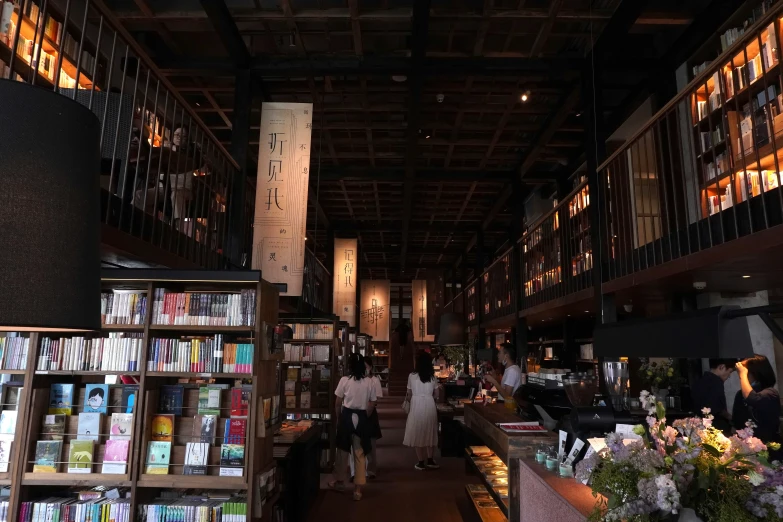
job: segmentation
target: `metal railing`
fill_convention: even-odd
[[[602,267],[603,281],[609,281],[773,227],[783,222],[780,166],[783,161],[783,110],[780,39],[782,5],[778,5],[749,30],[659,112],[623,147],[610,156],[599,168],[599,189],[604,202],[600,207],[603,259],[607,260]]]
[[[593,262],[591,232],[591,224],[589,214],[590,197],[587,182],[583,181],[549,212],[543,216],[527,230],[517,245],[520,250],[522,291],[522,308],[529,308],[591,287]]]
[[[101,122],[101,219],[103,224],[183,259],[190,264],[206,268],[221,268],[230,265],[229,252],[243,252],[251,252],[245,238],[231,238],[228,220],[230,201],[237,170],[236,163],[130,35],[99,0],[17,0],[0,4],[0,76],[55,91],[88,107]],[[252,206],[241,209],[252,216]]]
[[[489,320],[509,315],[516,312],[516,279],[514,275],[515,267],[513,251],[513,247],[498,257],[481,276],[482,314],[482,320]]]

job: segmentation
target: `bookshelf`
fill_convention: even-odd
[[[343,345],[340,338],[344,333],[347,338],[347,328],[342,328],[336,317],[323,319],[286,317],[280,319],[293,330],[293,338],[285,342],[281,361],[280,380],[281,410],[283,418],[294,419],[308,418],[323,424],[321,447],[322,470],[332,469],[335,461],[336,427],[334,392],[341,376],[341,352]]]
[[[702,73],[690,93],[690,111],[694,152],[698,173],[702,218],[721,213],[743,203],[769,199],[766,195],[781,186],[780,165],[783,161],[783,98],[781,94],[781,60],[780,35],[783,28],[779,9],[773,9],[743,33],[733,38],[733,43]]]
[[[7,473],[0,471],[0,484],[10,484],[9,521],[26,520],[34,502],[77,488],[124,488],[128,512],[117,515],[117,522],[130,521],[142,509],[157,509],[161,495],[209,492],[224,499],[223,509],[245,516],[237,520],[270,520],[274,507],[263,503],[279,494],[276,488],[265,487],[275,481],[273,450],[274,403],[280,401],[273,359],[266,344],[267,330],[277,323],[278,291],[255,271],[227,272],[117,269],[102,273],[102,320],[111,322],[96,332],[34,332],[25,337],[28,347],[22,370],[0,370],[3,380],[11,380],[2,389],[18,388],[16,429]],[[164,307],[163,294],[184,296],[200,294],[215,297],[203,318],[214,325],[160,324],[163,311],[182,323],[190,321],[196,308],[183,307],[185,300]],[[150,473],[150,450],[168,442],[168,459],[157,460],[162,474]],[[47,461],[38,442],[61,437],[60,449]],[[68,407],[68,392],[72,394],[70,413],[59,416],[51,408]],[[234,308],[217,297],[244,296]],[[181,371],[186,346],[198,348],[187,354],[188,371]],[[117,309],[107,303],[108,297],[125,299]],[[233,309],[240,325],[226,326]],[[230,454],[224,443],[245,447]],[[0,349],[8,339],[11,334],[0,332]],[[92,447],[92,458],[77,452]],[[173,349],[164,350],[159,340],[166,340]],[[126,459],[117,458],[127,443]],[[203,394],[209,385],[214,394]],[[202,411],[207,405],[216,411]],[[0,359],[5,366],[5,350]]]

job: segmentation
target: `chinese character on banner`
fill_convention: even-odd
[[[346,321],[352,326],[356,326],[356,274],[359,267],[356,260],[357,239],[343,238],[335,238],[334,243],[333,290],[333,310],[339,311],[340,320]]]
[[[305,249],[305,233],[309,177],[312,122],[312,104],[268,102],[262,104],[258,158],[258,166],[253,237],[252,268],[261,270],[265,280],[286,285],[287,290],[280,295],[295,296],[302,295]]]
[[[370,334],[374,340],[381,341],[388,341],[390,332],[390,282],[387,280],[362,280],[360,283],[361,292],[360,309],[360,332]]]

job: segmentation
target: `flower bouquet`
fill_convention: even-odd
[[[705,418],[686,418],[667,424],[663,405],[652,395],[643,390],[640,397],[643,407],[648,410],[647,429],[639,424],[634,430],[640,440],[624,440],[621,434],[611,433],[606,436],[606,448],[587,457],[576,465],[575,479],[590,484],[596,497],[603,494],[589,520],[634,521],[678,520],[683,510],[691,510],[704,521],[721,522],[783,521],[783,470],[767,461],[767,447],[755,436],[751,425],[729,438],[713,427],[709,410],[704,410]]]
[[[658,390],[666,390],[679,387],[682,381],[676,366],[675,360],[671,358],[665,359],[652,360],[649,358],[640,358],[641,364],[639,370],[639,375],[643,381],[649,384],[654,393]]]

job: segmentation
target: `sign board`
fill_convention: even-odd
[[[356,291],[358,270],[357,239],[350,239],[334,238],[333,294],[333,313],[339,316],[341,321],[347,321],[351,327],[356,326]]]
[[[428,291],[427,293],[428,286],[426,280],[412,280],[412,331],[415,342],[434,342],[434,335],[428,334]]]
[[[373,336],[373,341],[389,341],[390,331],[391,310],[390,301],[390,280],[362,280],[360,285],[361,289],[360,314],[360,332]]]

